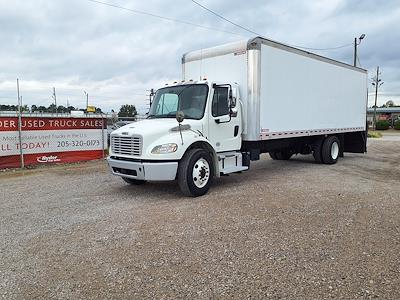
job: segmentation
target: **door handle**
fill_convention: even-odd
[[[234,137],[236,137],[238,135],[239,131],[239,125],[236,125],[234,128]]]

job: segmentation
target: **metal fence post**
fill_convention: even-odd
[[[102,134],[101,132],[102,140],[102,157],[104,160],[105,156],[104,141],[104,118],[102,113],[101,112],[102,122]]]
[[[20,96],[19,87],[19,79],[17,79],[17,87],[18,105],[18,123],[19,141],[20,158],[21,164],[21,168],[23,168],[25,167],[23,151],[22,146],[22,125],[21,108],[22,104]]]

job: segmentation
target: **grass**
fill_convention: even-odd
[[[371,138],[380,138],[382,137],[382,133],[381,132],[373,131],[369,131],[368,133],[368,137]]]

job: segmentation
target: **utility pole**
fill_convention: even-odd
[[[87,112],[88,106],[88,94],[85,90],[84,93],[86,96],[86,113],[89,113]]]
[[[153,98],[155,94],[154,90],[152,87],[150,90],[146,90],[149,92],[149,111],[150,109],[152,104]]]
[[[21,115],[22,97],[20,96],[19,83],[19,79],[17,79],[17,88],[18,106],[18,122],[19,140],[19,146],[20,154],[21,168],[24,168],[24,159],[22,145],[22,119]]]
[[[377,101],[378,89],[384,82],[381,81],[381,79],[379,79],[380,72],[379,71],[379,67],[378,65],[376,75],[373,79],[372,85],[375,86],[375,98],[374,107],[373,124],[373,129],[376,130],[376,115]]]
[[[354,62],[353,64],[356,68],[357,64],[357,38],[354,38]]]
[[[55,107],[55,112],[57,115],[57,106],[56,91],[54,86],[53,88],[53,96]]]
[[[356,68],[357,64],[357,47],[365,37],[365,34],[363,34],[358,38],[354,38],[354,60],[353,64]]]
[[[151,87],[149,97],[150,103],[150,107],[151,107],[154,94],[155,94],[154,91],[153,87],[152,89]]]

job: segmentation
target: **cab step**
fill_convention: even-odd
[[[218,153],[218,159],[220,174],[224,175],[237,172],[245,171],[249,169],[249,168],[250,167],[243,165],[243,155],[241,152],[237,152],[231,151],[233,152],[226,152]]]

